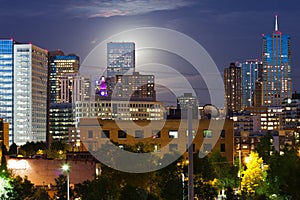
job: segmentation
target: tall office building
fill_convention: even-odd
[[[254,105],[254,100],[255,86],[256,81],[257,81],[261,78],[262,70],[262,63],[256,60],[249,60],[245,62],[240,64],[241,69],[242,73],[242,108],[246,107],[250,107]]]
[[[263,61],[263,71],[262,78],[263,88],[263,104],[266,106],[281,106],[281,105],[285,98],[291,98],[292,94],[291,66],[290,36],[286,34],[281,33],[278,28],[278,23],[277,16],[275,16],[275,29],[272,35],[263,35],[263,49],[262,53]]]
[[[28,141],[38,142],[39,141],[46,141],[47,96],[48,63],[48,52],[41,48],[31,44],[14,44],[14,67],[13,78],[14,76],[13,93],[14,97],[13,101],[14,105],[13,114],[14,136],[13,140],[18,145],[24,144]]]
[[[0,42],[0,118],[3,118],[4,122],[10,123],[9,124],[9,144],[13,143],[13,132],[14,134],[13,127],[14,129],[13,122],[13,68],[13,49],[15,41],[12,39],[1,39]]]
[[[224,77],[225,97],[225,105],[227,109],[228,114],[230,114],[237,111],[240,111],[242,107],[242,91],[241,80],[242,76],[241,75],[241,68],[235,65],[235,63],[231,63],[229,67],[224,69]]]
[[[74,110],[74,104],[72,103],[52,103],[51,105],[50,103],[49,122],[49,132],[52,137],[51,136],[52,141],[66,141],[68,138],[68,129],[72,127],[75,127]]]
[[[87,97],[86,93],[90,88],[88,83],[87,85],[88,80],[91,80],[87,77],[80,76],[78,73],[65,73],[67,74],[61,76],[60,79],[60,83],[61,91],[59,103],[74,103],[77,101],[83,101],[88,100],[89,97]],[[89,87],[87,88],[84,87]]]
[[[113,93],[112,91],[112,96],[115,98],[137,100],[142,100],[155,101],[156,99],[156,95],[154,85],[154,76],[152,75],[143,75],[138,73],[140,72],[133,72],[132,75],[117,75],[116,78],[116,83]]]
[[[117,75],[122,75],[129,71],[134,71],[135,67],[135,43],[131,42],[111,42],[107,44],[107,77],[114,77]]]
[[[67,56],[61,51],[55,51],[49,53],[49,75],[50,95],[50,102],[53,103],[59,103],[59,102],[61,98],[61,91],[60,78],[67,73],[78,73],[79,71],[79,57],[75,55],[67,55]]]

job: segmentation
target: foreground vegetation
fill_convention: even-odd
[[[215,152],[209,157],[199,158],[198,153],[194,155],[194,190],[195,196],[199,199],[208,200],[213,199],[223,191],[229,199],[300,199],[300,191],[298,190],[300,183],[300,167],[299,146],[292,148],[287,145],[283,155],[275,151],[271,143],[271,136],[269,135],[262,138],[259,146],[250,154],[248,163],[246,163],[239,168],[238,159],[233,163],[228,162],[226,158],[222,157],[220,152]],[[71,199],[94,200],[107,200],[111,199],[130,200],[156,200],[183,199],[183,196],[187,197],[188,190],[187,185],[188,178],[187,160],[181,157],[168,166],[160,170],[152,172],[140,174],[132,174],[118,171],[102,165],[102,174],[91,181],[86,181],[76,186],[70,190]],[[15,177],[6,168],[6,161],[2,158],[1,163],[0,180],[1,184],[0,191],[0,199],[18,200],[19,199],[38,199],[49,200],[50,198],[47,193],[43,188],[36,188],[27,178]],[[60,200],[66,200],[67,179],[64,175],[60,175],[56,180],[57,191],[54,198],[59,197]],[[51,150],[51,155],[60,156],[61,145],[57,145],[54,149]],[[176,152],[173,152],[164,156],[159,162],[177,157]],[[139,146],[139,152],[145,152],[148,148]],[[32,148],[27,147],[22,149],[25,156],[29,153],[23,150],[27,148],[32,150]],[[129,147],[129,151],[135,151],[137,147]],[[36,151],[41,150],[36,147]],[[35,154],[38,152],[33,152],[30,154]]]

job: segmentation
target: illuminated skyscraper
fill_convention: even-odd
[[[41,48],[31,44],[14,44],[14,70],[13,74],[14,78],[13,91],[14,98],[13,103],[14,107],[13,112],[14,120],[13,118],[14,132],[14,142],[18,145],[24,144],[28,141],[38,142],[39,141],[46,141],[47,95],[48,62],[48,52]]]
[[[241,75],[241,68],[235,65],[235,63],[231,63],[229,67],[224,69],[224,77],[225,97],[225,101],[228,113],[230,114],[233,112],[240,111],[242,107],[241,105],[242,101],[241,96],[242,98],[242,93],[241,80],[242,76]]]
[[[254,105],[254,97],[256,82],[257,81],[261,78],[262,68],[262,63],[256,60],[249,60],[245,62],[240,64],[242,73],[242,108],[246,107],[250,107]]]
[[[278,23],[277,16],[275,16],[275,29],[272,35],[263,35],[263,49],[262,53],[263,63],[262,86],[263,98],[263,105],[268,106],[281,106],[285,98],[291,98],[292,94],[291,64],[290,38],[290,36],[286,34],[281,33],[278,28]]]
[[[15,43],[13,39],[1,39],[0,42],[0,118],[3,118],[4,122],[8,122],[9,124],[9,139],[10,145],[13,141],[13,49],[14,43]]]
[[[53,103],[59,103],[60,99],[61,99],[61,89],[60,78],[67,73],[78,73],[79,71],[79,57],[75,55],[67,55],[67,56],[61,51],[57,51],[53,52],[50,52],[49,59],[49,68],[50,66],[49,73],[50,94],[50,102]]]
[[[117,75],[121,75],[125,74],[128,70],[134,71],[135,67],[135,43],[131,42],[111,42],[107,44],[107,77],[114,77]]]

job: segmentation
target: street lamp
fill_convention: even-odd
[[[67,200],[70,200],[70,192],[69,188],[70,180],[70,167],[67,163],[62,165],[62,169],[65,173],[66,171],[67,177]]]

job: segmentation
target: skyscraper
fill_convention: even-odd
[[[111,42],[107,44],[107,77],[114,77],[117,75],[122,75],[126,73],[126,72],[130,70],[134,71],[135,67],[135,43],[131,42]]]
[[[13,39],[2,39],[4,40],[0,40],[0,118],[3,118],[4,122],[8,122],[9,124],[9,143],[11,144],[13,141],[13,80],[13,51],[14,43],[15,43]]]
[[[49,73],[50,94],[50,102],[52,103],[56,103],[60,101],[61,97],[60,94],[61,96],[60,78],[67,73],[78,73],[79,71],[79,57],[75,55],[67,55],[67,56],[61,51],[56,51],[54,52],[50,52],[49,59],[49,68],[50,66]]]
[[[255,83],[261,78],[262,68],[262,63],[256,60],[249,60],[245,62],[240,64],[242,73],[242,107],[250,107],[254,105],[254,101]]]
[[[241,78],[241,68],[235,65],[235,63],[231,63],[229,67],[224,69],[224,77],[225,97],[225,103],[227,110],[229,114],[233,112],[240,111],[242,107],[241,105],[242,103],[242,98],[241,100],[242,95]]]
[[[268,106],[281,106],[285,98],[291,98],[292,94],[291,66],[290,36],[286,34],[281,33],[278,28],[278,19],[275,15],[275,29],[272,35],[263,35],[263,49],[262,53],[263,63],[262,85],[263,95],[263,105]]]
[[[28,141],[38,142],[39,141],[46,141],[47,97],[48,62],[48,52],[41,48],[31,44],[14,44],[14,71],[13,75],[14,79],[13,90],[14,100],[13,98],[14,106],[13,112],[14,120],[13,118],[14,132],[14,142],[18,145],[24,144]]]
[[[86,99],[86,93],[90,88],[88,84],[86,84],[90,79],[87,77],[80,76],[78,73],[65,73],[67,74],[61,76],[60,79],[60,98],[58,103],[74,103],[77,101],[84,101],[89,99]],[[84,88],[87,87],[89,88]]]

